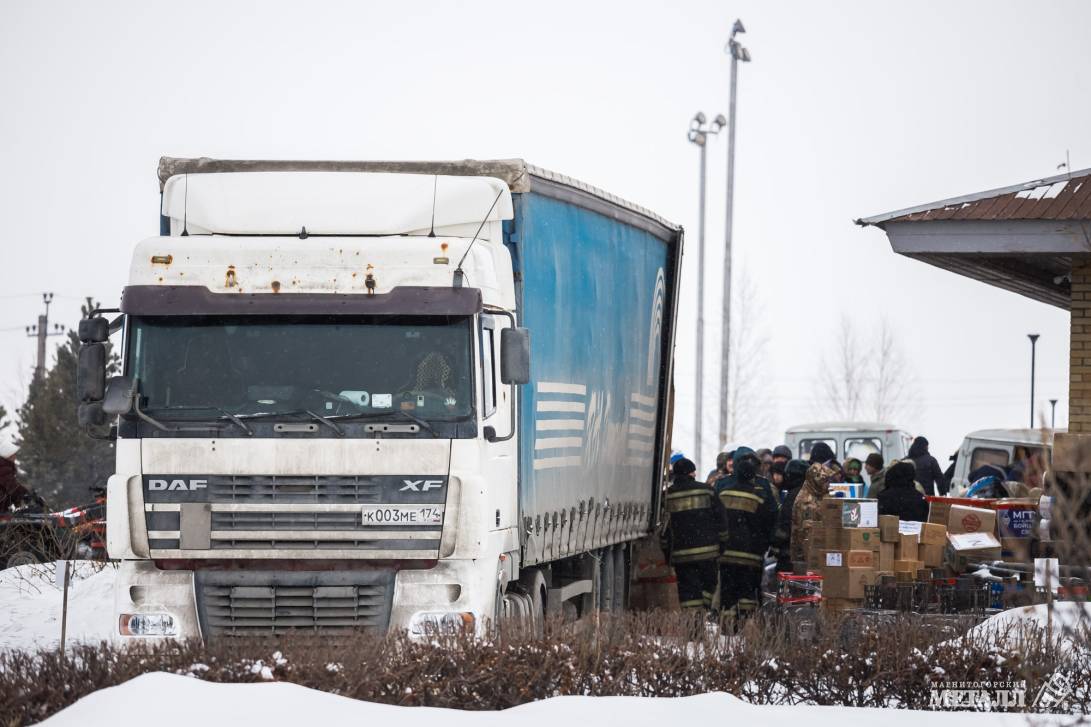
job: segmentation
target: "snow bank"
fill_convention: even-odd
[[[54,563],[35,565],[25,565],[0,571],[0,650],[35,650],[39,648],[53,649],[59,647],[63,591],[56,584]],[[84,642],[93,643],[110,639],[114,629],[113,592],[116,570],[113,566],[74,560],[69,592],[67,634],[68,643]]]
[[[1027,727],[1027,715],[1015,713],[931,712],[861,708],[805,706],[755,706],[721,692],[676,699],[624,697],[560,697],[524,705],[501,712],[475,712],[419,707],[401,707],[354,700],[287,683],[251,684],[220,684],[164,673],[150,673],[118,686],[92,693],[43,723],[52,727],[75,726],[145,727],[152,722],[158,727],[239,724],[282,725],[319,724],[398,725],[402,727],[491,727],[511,727],[555,727],[559,724],[594,724],[660,727],[673,724],[730,723],[819,727],[875,727],[918,727],[926,720],[930,727],[967,727],[988,724],[992,727]],[[1034,721],[1035,726],[1065,724],[1062,716],[1043,715]]]
[[[1046,605],[1042,604],[1007,610],[995,615],[973,628],[968,634],[972,637],[1004,640],[1009,647],[1018,648],[1020,642],[1026,638],[1039,638],[1039,634],[1047,631],[1049,624]],[[1071,647],[1084,629],[1091,629],[1091,603],[1069,602],[1058,602],[1053,605],[1052,628],[1051,635],[1059,640],[1062,647]]]

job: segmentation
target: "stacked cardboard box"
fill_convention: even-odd
[[[999,560],[1002,556],[1002,549],[1000,541],[991,533],[980,532],[976,533],[960,533],[948,534],[948,563],[957,572],[963,572],[972,564]]]
[[[881,566],[882,548],[876,500],[837,498],[826,498],[822,504],[822,523],[820,540],[822,544],[820,566],[823,577],[823,602],[830,610],[842,610],[860,606],[866,594],[865,587],[876,583]]]

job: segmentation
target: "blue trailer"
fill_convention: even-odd
[[[294,629],[483,627],[509,618],[540,622],[546,612],[625,606],[633,544],[656,528],[669,449],[672,365],[683,231],[644,208],[522,161],[390,162],[244,161],[164,158],[160,162],[160,234],[137,244],[117,326],[85,324],[80,419],[90,427],[117,424],[117,471],[108,484],[107,538],[110,555],[122,562],[118,578],[119,637],[203,638]],[[108,328],[123,335],[124,374],[104,384],[96,365]]]

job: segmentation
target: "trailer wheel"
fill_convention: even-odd
[[[629,576],[626,547],[623,543],[613,547],[613,600],[612,611],[619,612],[626,610],[628,602],[628,590]]]
[[[597,555],[599,561],[597,589],[597,608],[602,611],[612,611],[614,602],[615,571],[615,561],[612,548],[608,547],[600,550]]]

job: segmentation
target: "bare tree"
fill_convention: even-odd
[[[823,356],[818,373],[819,385],[819,405],[822,410],[835,418],[843,420],[855,420],[861,413],[866,375],[866,355],[860,344],[859,336],[853,323],[849,317],[842,314],[839,324],[832,357]]]
[[[915,406],[910,395],[913,389],[911,377],[908,372],[904,354],[894,334],[888,319],[884,316],[880,320],[877,333],[874,352],[871,358],[873,370],[873,385],[871,389],[871,409],[877,421],[892,421],[913,415]]]
[[[761,387],[767,376],[766,352],[768,339],[764,332],[762,308],[758,290],[744,266],[737,266],[735,276],[735,299],[732,311],[731,341],[729,411],[726,443],[744,441],[763,441],[772,427],[773,419],[769,404],[761,395]]]
[[[862,416],[872,416],[879,421],[900,421],[915,416],[919,404],[913,396],[913,380],[903,352],[888,320],[884,317],[880,319],[874,336],[867,337],[875,343],[871,347],[864,344],[854,322],[846,316],[842,315],[831,355],[823,356],[817,377],[818,395],[817,406],[823,415],[850,421]]]

